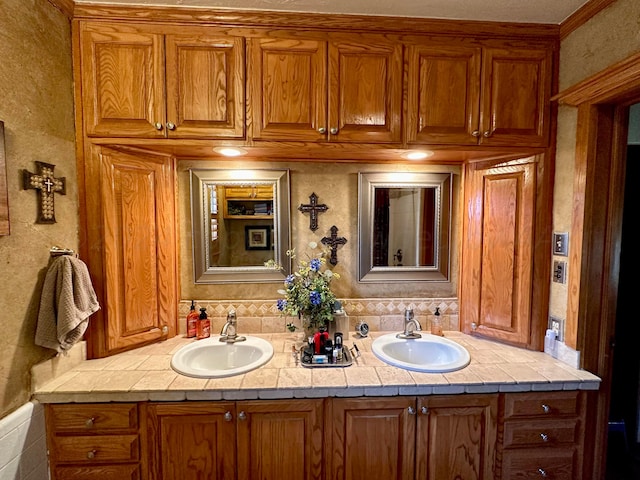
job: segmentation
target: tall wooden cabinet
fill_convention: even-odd
[[[82,85],[82,100],[86,134],[93,137],[194,138],[244,138],[244,38],[193,26],[188,29],[160,28],[155,26],[105,23],[81,23],[80,30]]]
[[[407,46],[407,115],[406,141],[410,144],[442,144],[546,147],[549,140],[553,55],[549,48],[532,45],[496,47],[470,42],[447,43],[435,42]]]
[[[90,271],[95,280],[101,307],[88,334],[89,358],[101,357],[174,335],[176,327],[177,295],[177,265],[175,211],[174,198],[175,170],[174,159],[168,156],[126,153],[112,149],[95,147],[86,166],[87,202],[86,206],[88,253]]]
[[[463,220],[463,235],[461,289],[464,293],[461,297],[460,312],[464,332],[475,333],[525,347],[529,344],[532,325],[532,303],[536,202],[536,175],[537,169],[536,156],[498,166],[485,167],[473,163],[466,168],[465,191],[465,216]]]
[[[401,143],[402,89],[402,69],[403,47],[399,42],[391,42],[378,35],[330,35],[328,40],[308,38],[299,35],[258,38],[251,39],[251,59],[249,76],[253,87],[250,96],[253,109],[253,138],[263,140],[292,140],[324,142]]]

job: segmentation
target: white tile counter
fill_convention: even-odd
[[[526,350],[466,335],[456,331],[446,331],[445,336],[465,346],[470,351],[471,363],[462,370],[440,374],[412,372],[385,364],[371,353],[371,343],[376,337],[390,332],[372,332],[368,338],[357,338],[352,332],[345,342],[346,347],[358,346],[361,354],[349,367],[321,368],[305,367],[296,363],[291,351],[295,341],[295,334],[250,334],[270,341],[274,347],[274,356],[266,365],[245,374],[227,378],[203,379],[187,377],[173,371],[170,366],[171,355],[185,344],[196,340],[178,336],[166,341],[102,359],[80,361],[75,367],[47,382],[35,381],[34,399],[44,403],[143,401],[226,400],[412,395],[572,390],[598,390],[601,379],[586,371],[576,369],[544,353]]]

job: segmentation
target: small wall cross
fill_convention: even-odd
[[[36,223],[49,224],[56,223],[54,201],[54,194],[59,193],[66,196],[66,177],[55,178],[54,173],[55,165],[37,161],[35,161],[38,173],[32,173],[23,169],[23,186],[24,190],[33,189],[37,190],[39,201],[39,216]]]
[[[322,244],[330,246],[331,254],[329,262],[334,266],[338,263],[337,254],[337,248],[339,245],[343,245],[347,243],[346,238],[342,237],[337,237],[338,228],[335,225],[331,227],[331,237],[324,237],[320,240]]]
[[[318,204],[318,197],[314,192],[309,196],[310,204],[301,204],[297,209],[304,213],[309,211],[310,215],[310,229],[315,232],[318,227],[318,214],[326,211],[329,207],[324,204]]]

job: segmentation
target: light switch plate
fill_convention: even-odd
[[[560,256],[568,256],[568,231],[563,233],[553,233],[553,254]]]

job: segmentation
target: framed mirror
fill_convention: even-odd
[[[360,282],[448,281],[450,270],[450,252],[452,193],[452,173],[381,172],[377,173],[359,173],[358,194],[358,223],[359,239],[358,278]]]
[[[290,261],[285,252],[290,248],[290,186],[288,170],[258,170],[190,169],[191,211],[194,278],[195,283],[214,283],[247,282],[251,283],[280,282],[290,271]],[[279,271],[263,265],[270,259],[283,266],[283,270]]]

